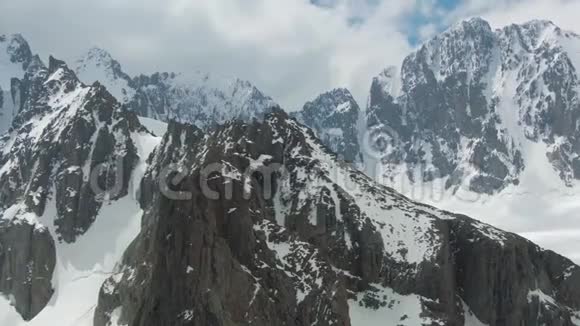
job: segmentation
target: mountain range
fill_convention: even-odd
[[[249,82],[235,78],[222,77],[196,71],[187,73],[170,73],[166,72],[130,77],[124,72],[121,65],[107,51],[97,48],[93,48],[76,60],[74,69],[79,79],[86,83],[101,82],[122,103],[139,115],[166,122],[172,120],[190,123],[204,129],[235,119],[249,120],[263,117],[268,110],[276,104],[271,98],[265,95]]]
[[[288,114],[248,82],[203,74],[162,73],[130,77],[105,50],[92,49],[71,67],[52,56],[45,65],[21,36],[0,36],[0,82],[3,131],[0,141],[0,324],[5,325],[258,325],[490,325],[580,325],[580,268],[569,259],[540,247],[525,238],[460,214],[448,212],[405,197],[400,177],[413,186],[439,182],[446,191],[458,193],[463,185],[468,192],[496,198],[513,188],[527,189],[533,185],[527,173],[549,166],[554,175],[549,181],[572,190],[578,177],[577,116],[579,112],[575,49],[580,37],[541,20],[494,30],[481,18],[458,23],[408,56],[400,70],[390,67],[373,80],[368,106],[362,110],[347,89],[334,89],[306,103],[301,110]],[[395,187],[375,181],[379,177]]]

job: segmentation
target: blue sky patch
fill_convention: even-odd
[[[432,13],[425,13],[420,11],[419,8],[402,19],[400,28],[401,32],[405,34],[412,45],[417,45],[424,41],[421,31],[425,26],[431,26],[435,28],[435,32],[440,32],[444,30],[448,27],[441,20],[441,16],[436,12],[448,12],[460,6],[461,0],[437,0],[435,5],[436,11]],[[310,0],[311,3],[317,6],[330,9],[336,6],[341,0]],[[363,25],[366,17],[354,16],[349,18],[349,25]],[[379,5],[383,1],[389,1],[387,0],[361,0],[361,1],[366,1],[366,5],[372,8],[374,6]]]

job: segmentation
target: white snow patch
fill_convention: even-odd
[[[462,300],[461,299],[462,302],[465,322],[464,323],[465,326],[490,326],[487,324],[485,324],[479,320],[468,305]]]
[[[164,122],[157,120],[149,118],[143,117],[139,117],[139,120],[142,125],[155,135],[159,137],[163,137],[167,130],[168,124]]]
[[[576,312],[574,312],[572,313],[572,317],[571,319],[572,323],[576,326],[580,326],[580,311]]]
[[[121,324],[119,321],[120,318],[122,313],[122,307],[119,307],[112,311],[110,318],[110,326],[126,326],[126,324]]]
[[[542,291],[538,289],[529,292],[527,298],[529,303],[531,303],[533,299],[534,298],[538,298],[540,302],[551,306],[558,306],[554,298],[546,294]]]
[[[10,325],[8,326],[16,325],[20,325],[25,323],[20,315],[16,311],[13,306],[13,298],[7,298],[1,295],[0,296],[0,325]]]
[[[422,297],[415,295],[401,295],[389,288],[385,288],[380,286],[375,286],[379,291],[375,293],[373,291],[372,295],[385,303],[385,307],[380,307],[376,309],[364,306],[363,298],[367,294],[372,294],[365,292],[357,294],[356,299],[352,299],[348,301],[352,326],[396,325],[405,326],[413,326],[436,323],[430,319],[421,317],[422,311]]]
[[[342,103],[340,104],[336,107],[336,111],[339,113],[343,113],[348,112],[351,108],[351,103],[347,101],[347,102]]]

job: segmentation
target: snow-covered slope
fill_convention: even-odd
[[[121,65],[102,49],[92,48],[77,61],[75,70],[81,80],[88,84],[98,81],[107,87],[117,99],[141,116],[164,121],[174,120],[193,124],[203,129],[234,119],[250,121],[254,118],[260,118],[276,104],[272,99],[266,96],[250,83],[239,79],[222,77],[199,72],[158,73],[148,76],[142,75],[132,78],[123,72]]]

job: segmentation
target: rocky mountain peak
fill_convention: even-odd
[[[106,64],[110,63],[110,62],[114,61],[113,57],[112,56],[109,52],[104,49],[95,46],[89,49],[81,60],[84,59],[84,61],[91,61],[100,62]]]
[[[358,104],[348,89],[342,88],[337,88],[320,95],[315,99],[306,103],[301,111],[296,112],[292,114],[297,120],[313,129],[318,138],[327,146],[335,152],[342,156],[346,161],[353,162],[361,161],[359,141],[358,122],[362,113]]]
[[[238,119],[249,121],[254,118],[260,118],[268,108],[276,105],[272,99],[264,94],[248,81],[235,78],[223,77],[198,71],[174,73],[170,72],[158,72],[151,75],[128,76],[123,70],[120,63],[107,52],[99,48],[95,48],[90,50],[76,62],[75,71],[81,80],[90,84],[97,80],[109,90],[117,99],[139,115],[167,122],[173,120],[194,124],[204,129],[231,119]]]
[[[312,101],[306,103],[305,107],[316,109],[323,113],[328,115],[332,114],[336,112],[340,112],[351,109],[349,105],[345,105],[344,103],[350,103],[354,101],[354,98],[348,89],[344,88],[336,88],[332,90],[324,93],[323,93],[316,98]]]
[[[527,52],[540,51],[542,47],[555,49],[554,48],[561,46],[561,37],[565,36],[573,36],[575,33],[564,31],[550,21],[539,20],[535,20],[519,25],[514,24],[504,27],[500,32],[500,37],[505,43],[509,43],[511,47],[520,46],[523,51]]]
[[[83,268],[76,255],[63,258],[63,247],[68,247],[67,254],[96,222],[101,210],[111,203],[130,196],[135,168],[144,162],[148,153],[140,138],[154,138],[142,128],[134,114],[125,110],[105,88],[99,85],[87,86],[80,82],[74,73],[63,61],[50,56],[47,67],[35,59],[21,79],[13,79],[13,96],[20,107],[9,132],[0,137],[0,247],[0,293],[12,299],[12,305],[21,318],[28,321],[37,316],[51,299],[54,292],[53,273],[60,259],[67,259],[61,272],[69,268]],[[58,282],[69,282],[59,274]],[[107,234],[114,234],[121,231],[109,229]]]
[[[0,35],[0,135],[9,130],[13,120],[18,112],[19,103],[13,98],[13,94],[17,91],[15,81],[23,78],[26,72],[34,70],[43,64],[39,64],[39,58],[32,55],[29,45],[21,35],[17,34],[13,35]]]
[[[401,85],[399,74],[400,72],[396,66],[391,66],[384,69],[378,76],[374,77],[371,86],[377,89],[371,91],[371,95],[390,96],[394,98],[397,98],[400,91],[400,83]],[[377,100],[368,99],[372,102]]]
[[[0,35],[0,43],[2,43],[6,53],[10,56],[10,60],[14,63],[22,63],[24,66],[31,59],[32,53],[29,44],[21,34],[14,34],[10,35]]]
[[[32,53],[29,45],[22,35],[19,34],[7,35],[0,34],[0,89],[6,91],[10,91],[10,79],[14,77],[17,78],[21,78],[28,66],[32,58]]]
[[[90,49],[74,63],[74,71],[81,80],[87,84],[91,84],[98,81],[108,89],[120,102],[125,103],[130,100],[134,94],[134,90],[130,87],[131,79],[123,70],[120,63],[112,57],[110,53],[98,47],[94,47]]]
[[[76,75],[74,73],[68,66],[64,61],[57,59],[52,56],[49,56],[48,65],[48,69],[47,74],[52,75],[59,72],[58,76],[54,76],[53,80],[58,80],[71,79],[78,82]]]
[[[480,32],[485,33],[492,32],[492,29],[489,23],[484,19],[480,17],[472,17],[460,21],[453,25],[446,31],[442,34],[444,35],[447,33],[453,33],[462,31],[465,32],[476,32],[474,33]]]
[[[113,57],[109,52],[101,48],[94,47],[91,48],[75,62],[75,71],[81,75],[87,73],[91,70],[101,70],[112,78],[116,78],[129,79],[128,75],[123,70],[120,63],[116,60]]]
[[[530,158],[534,143],[544,143],[550,148],[543,159],[549,161],[559,172],[559,176],[567,186],[580,174],[577,146],[579,133],[576,122],[580,114],[578,78],[575,65],[580,65],[580,55],[576,54],[580,41],[573,33],[565,32],[550,22],[536,21],[520,25],[513,25],[494,31],[485,20],[477,18],[458,23],[445,32],[429,41],[405,59],[401,71],[402,93],[395,97],[384,86],[384,73],[373,80],[367,117],[369,127],[384,128],[397,133],[397,148],[383,157],[385,174],[392,178],[397,175],[402,179],[410,179],[412,183],[444,179],[449,187],[456,187],[459,180],[467,180],[466,188],[477,192],[494,193],[512,184],[519,184],[519,177],[525,170],[528,160],[538,160]]]

